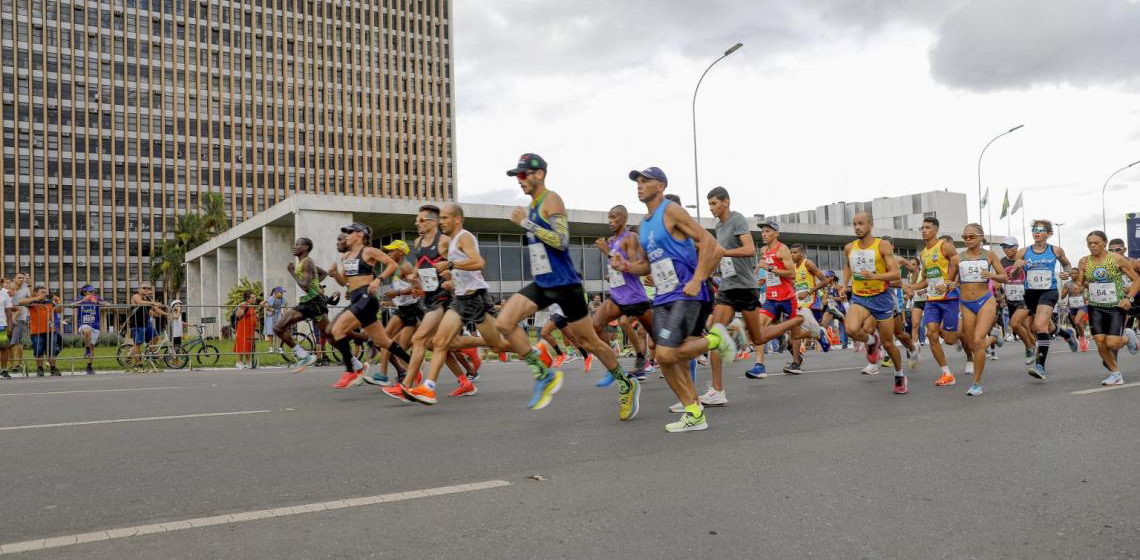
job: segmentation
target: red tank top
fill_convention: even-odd
[[[766,299],[779,301],[790,300],[795,297],[794,283],[793,282],[794,276],[790,277],[782,277],[769,272],[766,277],[766,286],[765,295]],[[784,246],[778,241],[773,250],[763,252],[762,256],[771,268],[782,270],[790,270],[785,267],[783,262],[778,253],[779,249]]]

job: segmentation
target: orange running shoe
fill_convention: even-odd
[[[364,369],[353,372],[345,372],[338,381],[332,385],[333,388],[338,389],[344,389],[350,386],[357,384],[356,382],[364,375],[365,371]]]
[[[567,358],[567,354],[560,354],[555,360],[552,367],[559,367],[564,364]]]
[[[410,402],[404,394],[404,389],[400,384],[388,387],[382,387],[381,389],[384,394],[397,400],[405,402]]]
[[[480,352],[475,348],[468,348],[460,350],[469,358],[471,362],[473,370],[477,372],[480,368],[481,364],[481,359]]]
[[[951,386],[956,384],[956,380],[953,374],[949,373],[944,373],[935,383],[935,385],[940,387],[945,386]]]
[[[1088,339],[1084,337],[1079,339],[1079,348],[1081,352],[1089,352],[1089,346]]]
[[[587,355],[584,361],[584,369],[587,374],[590,370],[594,356],[593,354],[587,354]]]
[[[539,357],[543,364],[548,368],[553,366],[553,358],[551,357],[546,345],[540,342],[536,347],[539,352]]]
[[[477,388],[473,383],[465,379],[460,382],[460,386],[448,395],[452,397],[466,396],[470,396],[477,393]]]
[[[427,405],[433,405],[437,403],[436,395],[434,389],[428,389],[424,384],[419,384],[410,389],[404,389],[405,396],[419,403]]]
[[[504,363],[508,361],[506,352],[500,352],[499,355],[499,361]]]

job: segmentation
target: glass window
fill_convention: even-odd
[[[500,252],[501,274],[502,280],[509,281],[521,281],[523,278],[523,252],[521,246],[521,240],[519,236],[511,235],[505,235],[501,237],[500,245],[501,247]]]

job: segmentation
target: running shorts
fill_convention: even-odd
[[[711,308],[710,303],[706,301],[692,300],[677,300],[653,307],[654,317],[653,325],[654,339],[658,345],[669,348],[678,348],[687,338],[702,336]]]
[[[1046,305],[1052,308],[1056,308],[1059,299],[1059,295],[1058,291],[1054,289],[1044,290],[1031,290],[1027,289],[1025,292],[1025,302],[1030,315],[1035,315],[1036,310],[1039,305]]]
[[[299,313],[303,320],[318,320],[328,314],[326,301],[323,296],[318,296],[304,302],[300,302],[297,306],[293,307],[293,310]]]
[[[366,285],[358,288],[349,293],[349,300],[350,304],[347,310],[357,319],[362,329],[368,327],[377,321],[380,309],[380,301],[368,292],[368,286]]]
[[[488,315],[493,316],[494,302],[486,289],[479,289],[472,293],[466,295],[456,296],[450,305],[450,309],[456,312],[464,323],[478,324],[483,322]]]
[[[420,304],[426,314],[441,308],[446,309],[452,300],[452,296],[450,292],[444,289],[440,289],[433,292],[425,294],[421,300]]]
[[[877,321],[883,321],[892,319],[896,310],[896,304],[895,297],[889,291],[871,296],[852,295],[849,301],[852,306],[859,306],[865,308]]]
[[[958,299],[952,300],[928,301],[923,314],[922,321],[924,325],[935,324],[940,324],[942,332],[957,332],[959,323],[960,305]]]
[[[758,289],[746,288],[719,290],[715,298],[715,304],[729,306],[736,312],[754,311],[761,306],[758,293]]]
[[[535,303],[540,311],[554,304],[558,304],[562,309],[566,319],[570,324],[590,315],[582,285],[579,283],[543,288],[534,283],[530,283],[521,290],[519,294]]]
[[[565,329],[569,323],[564,315],[553,313],[550,316],[550,321],[559,329]]]
[[[615,304],[618,308],[623,316],[634,318],[637,318],[642,316],[652,308],[652,305],[650,301],[646,300],[646,301],[629,304],[621,304],[614,301]]]
[[[795,299],[779,300],[768,299],[764,302],[760,313],[767,316],[774,322],[780,322],[789,319],[794,316],[797,303]]]
[[[396,315],[401,321],[404,327],[416,327],[423,318],[425,313],[418,301],[412,304],[396,307]]]
[[[1093,335],[1122,336],[1126,314],[1125,310],[1117,307],[1109,308],[1091,306],[1088,308],[1090,328]]]

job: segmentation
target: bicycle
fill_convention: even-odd
[[[170,359],[167,363],[172,369],[183,369],[188,365],[192,350],[198,367],[216,365],[220,358],[220,350],[215,346],[209,343],[205,336],[205,327],[201,325],[190,325],[197,331],[197,337],[188,340],[184,340],[182,344],[173,348]]]
[[[120,366],[127,372],[139,372],[146,371],[157,372],[161,370],[160,364],[166,364],[169,368],[172,355],[172,348],[164,334],[146,346],[138,357],[133,361],[132,351],[135,345],[129,343],[125,343],[119,346],[116,352],[116,358]]]
[[[314,339],[315,334],[318,328],[314,320],[308,319],[309,333],[301,332],[298,328],[299,322],[290,326],[290,333],[295,343],[300,344],[303,349],[309,353],[314,353],[316,346]],[[291,349],[283,347],[280,355],[287,364],[294,364],[297,360]]]

